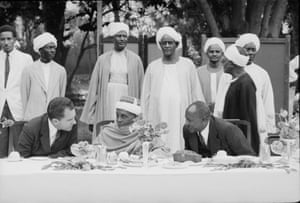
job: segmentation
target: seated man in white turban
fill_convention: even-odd
[[[272,133],[276,130],[275,125],[275,114],[274,99],[273,90],[271,82],[270,77],[267,71],[260,66],[254,63],[255,57],[260,48],[260,41],[257,35],[251,33],[242,34],[236,41],[236,45],[244,48],[250,60],[245,68],[245,70],[250,76],[253,80],[256,86],[257,90],[257,113],[260,118],[259,125],[259,131],[263,133],[263,132],[268,133]]]
[[[197,70],[203,93],[206,101],[212,112],[213,110],[217,92],[220,82],[219,84],[220,79],[224,72],[223,67],[222,61],[224,52],[225,50],[225,45],[222,40],[216,37],[213,37],[208,39],[205,43],[204,48],[204,52],[207,56],[209,60],[208,63],[198,68]]]
[[[24,69],[22,74],[21,87],[21,92],[22,100],[24,111],[24,120],[28,120],[46,113],[48,104],[53,98],[57,97],[61,97],[65,96],[66,85],[67,77],[65,68],[60,65],[53,60],[56,54],[57,42],[56,38],[51,34],[46,32],[36,37],[33,41],[34,51],[40,54],[40,58],[31,65]]]
[[[191,60],[187,58],[178,56],[178,49],[181,48],[181,35],[172,28],[170,27],[161,27],[156,34],[156,41],[157,45],[162,51],[162,57],[154,61],[149,64],[144,79],[141,104],[144,118],[149,121],[154,125],[163,122],[167,122],[169,131],[167,135],[163,137],[163,140],[170,149],[173,152],[184,149],[184,143],[182,129],[185,122],[184,113],[188,105],[197,100],[205,101],[197,74],[195,66]]]
[[[123,96],[130,96],[140,98],[143,78],[144,76],[144,69],[140,57],[130,50],[126,49],[129,32],[129,28],[127,24],[117,22],[109,24],[110,37],[111,35],[113,37],[114,49],[99,56],[94,68],[91,78],[87,98],[80,120],[85,123],[94,126],[93,140],[98,133],[96,130],[96,125],[103,120],[115,120],[115,113],[114,109],[117,101]]]
[[[108,151],[114,151],[118,153],[124,151],[128,152],[130,154],[142,154],[142,143],[139,138],[139,135],[137,131],[133,132],[130,131],[130,127],[141,113],[141,108],[137,99],[133,97],[126,96],[122,96],[119,102],[116,103],[116,121],[107,125],[103,126],[101,131],[99,137],[97,137],[99,143],[106,146]],[[159,145],[159,140],[156,140],[156,142],[153,142],[150,148],[150,152],[151,151],[158,148],[163,145],[161,141]],[[154,146],[153,143],[157,143]]]
[[[242,48],[235,45],[230,45],[226,50],[224,54],[226,58],[224,65],[224,72],[232,75],[232,80],[225,97],[223,113],[223,118],[228,119],[237,119],[249,121],[251,126],[251,145],[257,155],[259,151],[260,137],[259,139],[256,107],[257,107],[256,100],[256,87],[253,81],[250,76],[246,73],[244,69],[247,64],[249,60],[249,56],[246,56],[246,51]],[[245,135],[247,130],[241,127],[241,128]]]

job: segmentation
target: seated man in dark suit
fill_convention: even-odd
[[[186,110],[185,117],[186,115],[186,123],[183,129],[183,134],[185,142],[185,149],[194,151],[200,154],[204,157],[211,157],[216,154],[219,150],[223,150],[227,152],[228,155],[255,155],[255,154],[249,143],[244,135],[240,129],[236,126],[230,123],[218,118],[213,117],[210,112],[209,106],[200,101],[198,101],[191,104]]]
[[[74,105],[70,99],[63,97],[57,97],[50,101],[47,109],[47,113],[41,116],[35,118],[29,121],[24,127],[20,135],[18,146],[18,150],[22,156],[26,158],[33,156],[49,156],[53,158],[67,156],[71,156],[70,148],[72,144],[77,142],[77,127],[75,117],[76,113],[74,107]]]

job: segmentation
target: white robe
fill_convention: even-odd
[[[170,147],[172,152],[183,149],[184,147],[184,143],[182,129],[185,122],[185,111],[189,104],[197,100],[205,101],[197,75],[195,66],[191,60],[183,57],[180,57],[176,64],[166,67],[161,58],[150,63],[147,69],[144,80],[141,99],[142,109],[144,119],[149,121],[154,125],[160,122],[166,121],[168,124],[169,133],[167,135],[163,135],[162,139],[166,141],[167,146]]]
[[[124,51],[120,52],[113,51],[111,58],[111,62],[110,73],[109,81],[107,87],[108,88],[107,95],[107,105],[108,103],[107,110],[107,116],[108,120],[115,120],[116,116],[116,110],[115,112],[116,102],[120,100],[121,96],[128,96],[128,85],[127,76],[128,72],[127,65],[127,60]]]
[[[260,105],[262,109],[258,110],[258,113],[264,113],[266,117],[261,119],[265,119],[265,130],[270,133],[272,133],[276,131],[276,127],[275,116],[274,97],[273,90],[270,78],[268,72],[261,67],[254,63],[250,63],[252,64],[245,66],[245,70],[250,76],[256,85],[257,91],[258,102],[262,104],[257,106],[260,107]]]

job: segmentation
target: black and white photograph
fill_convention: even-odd
[[[299,0],[93,0],[13,1],[0,1],[0,203],[217,203],[300,203],[299,80]]]

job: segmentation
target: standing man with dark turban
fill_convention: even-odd
[[[20,51],[15,48],[16,36],[16,32],[15,28],[9,25],[4,25],[0,27],[0,96],[0,117],[2,124],[0,124],[0,158],[7,156],[9,152],[13,150],[17,146],[18,138],[23,126],[22,122],[18,122],[23,120],[23,109],[21,96],[20,92],[21,80],[21,74],[24,68],[30,65],[33,61],[31,56]],[[14,121],[14,125],[10,126],[6,126],[4,123],[9,120]]]
[[[114,49],[99,56],[94,68],[90,82],[87,99],[80,119],[83,122],[94,126],[93,135],[93,142],[98,133],[95,126],[100,122],[104,120],[115,120],[115,108],[116,102],[120,100],[121,96],[131,96],[136,98],[140,98],[143,78],[144,76],[144,70],[142,62],[139,56],[126,48],[129,34],[129,27],[125,23],[115,22],[109,25],[110,36],[113,36]]]
[[[47,111],[47,107],[49,103],[53,98],[58,97],[62,97],[65,95],[66,85],[66,81],[67,77],[65,68],[60,65],[53,60],[56,54],[57,42],[56,38],[51,34],[46,32],[36,37],[33,41],[34,51],[40,54],[40,59],[36,61],[30,66],[24,69],[22,76],[21,90],[23,106],[24,110],[24,119],[29,120],[35,117],[39,116],[43,114]]]
[[[178,56],[178,49],[181,48],[181,35],[171,27],[161,27],[156,34],[156,41],[157,45],[162,51],[162,57],[154,61],[149,64],[146,72],[143,87],[141,103],[144,118],[149,121],[154,125],[163,122],[167,122],[169,131],[162,139],[171,150],[171,152],[184,149],[184,143],[182,129],[185,122],[184,113],[188,105],[197,100],[205,101],[197,74],[195,66],[191,60],[187,58]]]

